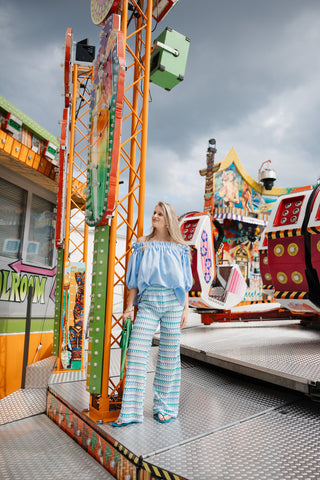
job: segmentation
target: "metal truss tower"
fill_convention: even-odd
[[[87,174],[87,164],[89,141],[89,120],[90,98],[93,70],[92,66],[74,63],[72,59],[72,30],[68,29],[66,35],[66,47],[64,71],[65,89],[65,106],[63,114],[61,133],[59,184],[57,212],[56,243],[58,254],[54,331],[53,352],[58,358],[57,369],[64,369],[62,357],[68,355],[66,338],[69,334],[69,329],[76,300],[77,285],[66,277],[67,266],[74,262],[83,263],[85,272],[86,270],[88,243],[88,227],[85,222],[84,214],[86,202],[85,189]],[[83,369],[83,350],[85,294],[85,282],[82,296],[82,304],[79,313],[80,321],[73,330],[77,345],[78,357],[77,367],[71,369]]]

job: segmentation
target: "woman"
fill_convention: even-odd
[[[137,243],[133,245],[133,251],[128,265],[127,276],[127,284],[129,291],[127,307],[123,314],[123,319],[134,318],[134,302],[138,300],[138,311],[131,335],[127,358],[127,371],[121,411],[117,421],[112,423],[114,427],[121,427],[133,423],[143,422],[143,414],[147,364],[153,336],[160,322],[160,345],[154,381],[154,418],[161,423],[166,423],[177,417],[179,402],[181,370],[180,363],[180,329],[184,327],[187,321],[188,311],[188,293],[193,283],[189,255],[189,248],[182,237],[174,208],[168,203],[160,202],[156,205],[152,218],[152,231],[150,235],[139,238]]]

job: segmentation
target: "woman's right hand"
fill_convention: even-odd
[[[122,318],[125,323],[126,318],[130,318],[133,323],[134,317],[134,307],[127,307],[125,311],[123,313]]]
[[[134,304],[133,306],[137,293],[138,293],[138,289],[136,288],[131,288],[129,291],[128,298],[126,302],[127,304],[126,308],[123,313],[122,318],[125,323],[126,318],[130,318],[133,323],[134,317]]]

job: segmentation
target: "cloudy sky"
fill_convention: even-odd
[[[320,0],[181,0],[153,32],[154,39],[167,26],[189,37],[191,41],[185,80],[170,92],[151,84],[151,99],[149,115],[148,157],[146,194],[148,198],[146,213],[148,217],[155,202],[161,198],[174,204],[179,214],[203,208],[204,180],[198,170],[206,166],[206,151],[209,139],[213,137],[217,142],[216,161],[221,161],[233,146],[247,171],[256,181],[259,168],[264,161],[270,159],[278,177],[276,187],[300,186],[314,183],[320,175],[319,153],[320,71],[319,49],[320,41]],[[59,136],[62,111],[63,71],[60,65],[63,61],[66,29],[71,26],[75,42],[88,37],[91,44],[98,45],[100,28],[91,23],[90,0],[27,0],[0,0],[0,27],[1,49],[0,94],[54,135]]]

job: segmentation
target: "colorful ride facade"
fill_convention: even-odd
[[[31,320],[28,363],[40,360],[52,355],[53,323],[55,295],[56,267],[55,231],[58,158],[59,143],[56,138],[1,96],[0,98],[0,276],[0,399],[20,388],[23,363],[28,293],[32,286],[31,307]]]
[[[207,156],[207,167],[199,172],[201,176],[206,177],[204,204],[204,211],[210,215],[214,223],[219,222],[224,232],[224,238],[217,252],[217,262],[221,265],[228,265],[237,264],[241,271],[247,285],[242,304],[249,304],[265,301],[272,298],[264,292],[259,263],[259,243],[261,235],[265,228],[272,210],[279,196],[288,194],[292,188],[272,188],[267,190],[263,184],[256,181],[250,176],[243,166],[234,148],[230,150],[226,157],[219,163],[214,163],[215,143],[213,139],[213,145],[209,145]],[[218,238],[218,232],[214,226],[214,237]]]

